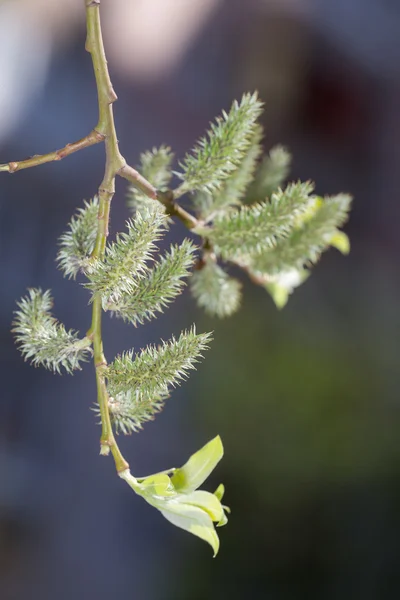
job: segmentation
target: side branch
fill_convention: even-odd
[[[125,165],[116,173],[120,176],[126,179],[151,199],[157,200],[164,205],[169,216],[174,216],[180,219],[183,224],[189,229],[193,229],[199,225],[199,221],[192,215],[175,202],[173,193],[171,190],[164,192],[158,190],[152,185],[137,171],[129,165]]]
[[[95,129],[105,137],[106,164],[104,176],[99,189],[99,205],[97,237],[92,256],[100,260],[104,259],[110,214],[110,207],[115,189],[115,178],[117,173],[124,168],[125,160],[119,152],[118,143],[114,121],[112,104],[117,98],[112,86],[107,65],[103,42],[99,9],[100,2],[96,0],[86,0],[86,10],[87,32],[86,48],[91,55],[97,87],[99,110],[99,121]],[[101,297],[97,294],[94,299],[92,310],[92,324],[88,334],[93,341],[94,357],[99,405],[102,425],[102,433],[100,443],[100,453],[106,455],[111,451],[118,472],[126,471],[129,467],[120,450],[114,436],[109,409],[109,398],[105,382],[104,369],[107,363],[103,352],[102,331],[102,308]]]
[[[117,174],[131,182],[134,186],[140,190],[147,196],[151,199],[158,199],[157,191],[155,187],[150,184],[141,174],[129,165],[125,165],[119,170]]]
[[[43,155],[36,155],[28,159],[20,161],[16,161],[3,164],[0,164],[0,172],[3,171],[11,173],[14,173],[20,170],[38,166],[49,162],[58,161],[78,151],[101,142],[105,141],[105,135],[94,129],[86,136],[75,142],[67,144],[67,145],[60,149]]]
[[[197,219],[178,204],[174,199],[174,193],[170,190],[165,192],[157,191],[157,200],[164,205],[167,211],[168,215],[175,216],[180,219],[183,224],[190,230],[194,228],[201,224],[198,219]]]

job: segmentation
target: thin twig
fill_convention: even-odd
[[[94,128],[88,135],[81,139],[72,143],[69,143],[61,149],[42,155],[37,155],[21,161],[15,161],[3,164],[0,164],[0,172],[2,171],[12,173],[25,169],[38,166],[49,162],[58,161],[80,150],[104,141],[105,135]]]
[[[153,186],[137,171],[132,167],[126,164],[118,171],[117,174],[129,181],[137,188],[143,192],[147,196],[151,199],[158,199],[157,193],[157,189]]]
[[[125,165],[117,174],[131,182],[134,185],[150,198],[157,200],[164,205],[169,216],[175,216],[180,219],[185,226],[189,229],[193,229],[199,225],[199,221],[192,215],[175,202],[173,192],[169,190],[165,192],[156,189],[137,171],[129,165]]]
[[[162,203],[165,207],[169,216],[175,216],[180,219],[183,224],[190,230],[195,228],[200,225],[200,221],[180,206],[174,199],[174,193],[170,190],[165,192],[157,191],[157,200]]]

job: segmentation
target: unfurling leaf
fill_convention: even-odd
[[[277,308],[282,309],[287,304],[290,294],[309,277],[310,273],[307,269],[300,270],[292,269],[292,270],[265,277],[265,282],[264,286],[271,296]]]
[[[204,309],[207,314],[221,318],[230,316],[239,309],[241,298],[241,284],[238,280],[231,277],[212,259],[206,259],[205,263],[202,268],[194,272],[190,282],[192,294],[200,307]]]
[[[177,491],[188,493],[197,489],[208,477],[215,468],[223,456],[223,448],[221,438],[217,436],[189,458],[185,465],[175,470],[171,479],[174,486]]]
[[[220,544],[218,536],[213,524],[213,519],[205,508],[191,505],[185,503],[184,497],[182,501],[174,500],[165,503],[165,509],[161,508],[161,502],[157,507],[165,518],[172,524],[202,539],[212,546],[214,557],[218,554]]]
[[[63,271],[65,277],[71,278],[75,279],[77,275],[80,271],[85,272],[90,266],[91,261],[90,257],[95,245],[98,225],[98,198],[94,196],[93,200],[84,203],[84,207],[79,209],[76,215],[73,216],[68,226],[69,228],[59,239],[60,248],[56,259],[59,264],[59,268]]]
[[[13,324],[17,344],[26,361],[30,360],[33,365],[37,366],[41,365],[50,370],[60,373],[62,367],[69,373],[80,368],[80,361],[86,361],[90,352],[91,341],[87,338],[79,339],[77,333],[71,330],[69,331],[50,314],[53,303],[49,290],[43,293],[40,289],[30,289],[28,296],[23,297],[18,304],[19,309],[15,313],[15,318]]]
[[[155,474],[145,478],[135,479],[128,470],[121,472],[120,477],[124,479],[138,495],[142,496],[147,502],[159,510],[166,519],[173,524],[199,537],[211,545],[215,557],[219,549],[219,539],[213,523],[220,527],[227,522],[225,511],[229,512],[229,509],[221,504],[223,493],[223,486],[219,486],[214,494],[196,489],[201,485],[214,469],[223,456],[223,448],[221,440],[219,435],[190,457],[181,469],[171,469],[166,472]],[[173,472],[172,477],[167,476],[169,472]]]
[[[262,111],[262,105],[256,93],[252,94],[244,94],[240,103],[234,102],[228,114],[225,112],[212,124],[207,136],[201,139],[191,154],[187,154],[181,164],[182,172],[176,174],[184,181],[179,190],[181,195],[187,192],[197,190],[211,193],[221,187],[222,183],[234,172],[241,162],[251,144],[257,126],[256,122]]]
[[[350,251],[350,241],[347,235],[342,231],[337,231],[330,240],[330,245],[334,247],[342,253],[342,254],[347,255]]]

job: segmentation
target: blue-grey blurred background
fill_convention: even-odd
[[[90,318],[87,293],[81,286],[63,279],[54,262],[58,239],[76,206],[95,194],[103,172],[103,146],[93,147],[62,161],[12,175],[0,174],[1,301],[0,498],[0,596],[2,600],[208,600],[302,600],[389,600],[400,596],[400,401],[399,277],[400,61],[400,2],[384,0],[102,0],[102,19],[111,75],[120,100],[115,106],[121,149],[131,164],[137,164],[140,152],[165,142],[181,157],[214,117],[245,91],[257,88],[265,104],[266,150],[279,141],[294,152],[292,178],[315,179],[318,193],[352,192],[356,200],[347,229],[353,248],[347,259],[333,250],[324,256],[310,280],[297,290],[281,313],[264,291],[246,282],[243,310],[230,320],[219,322],[198,313],[187,291],[170,310],[146,327],[135,329],[106,318],[105,333],[107,358],[122,350],[165,339],[196,321],[199,330],[214,330],[215,342],[197,372],[173,395],[163,413],[141,433],[120,441],[136,475],[181,465],[190,454],[219,432],[227,454],[210,482],[210,490],[223,480],[232,513],[229,525],[221,531],[221,552],[214,561],[206,544],[173,527],[116,478],[111,460],[98,457],[99,428],[91,411],[96,393],[91,365],[73,377],[59,377],[23,363],[9,332],[15,303],[30,285],[53,289],[56,316],[69,327],[87,330]],[[89,54],[85,53],[83,0],[1,0],[0,5],[0,163],[52,150],[87,134],[97,121],[95,86]],[[113,206],[112,233],[122,227],[126,216],[124,183],[120,180]],[[178,224],[172,236],[179,240],[186,233]]]

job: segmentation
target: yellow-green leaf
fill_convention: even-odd
[[[218,436],[193,455],[181,469],[172,469],[142,478],[136,479],[127,468],[119,474],[137,494],[141,496],[151,505],[159,510],[168,521],[175,525],[204,540],[212,546],[215,557],[219,548],[219,539],[213,524],[219,527],[227,523],[227,519],[224,512],[230,510],[220,503],[224,492],[224,486],[221,484],[214,493],[196,489],[209,475],[223,456],[223,448],[221,440]],[[167,473],[174,473],[171,477]]]
[[[287,303],[290,295],[296,287],[297,287],[307,279],[309,275],[308,271],[304,269],[302,270],[292,269],[292,270],[272,276],[270,276],[269,280],[265,285],[266,290],[269,292],[278,309],[282,309]]]
[[[141,481],[140,486],[143,490],[143,494],[147,495],[166,496],[175,495],[176,493],[169,477],[167,474],[160,473],[152,475]]]
[[[350,250],[350,242],[348,237],[345,233],[341,231],[337,231],[330,241],[331,246],[335,247],[338,250],[343,254],[345,255],[349,254]]]
[[[176,490],[180,492],[188,493],[197,489],[207,478],[221,459],[223,455],[223,445],[220,437],[218,435],[196,453],[192,455],[184,466],[175,470],[171,480]]]
[[[177,498],[177,502],[195,506],[207,512],[213,521],[220,522],[224,514],[221,503],[215,495],[209,492],[200,490],[197,490],[188,494],[180,494]]]
[[[218,499],[220,501],[222,501],[225,491],[225,489],[224,484],[221,483],[215,491],[214,494]]]
[[[225,512],[222,513],[222,518],[220,520],[216,525],[216,527],[220,527],[224,526],[228,523],[228,519]]]
[[[219,549],[219,539],[214,527],[213,522],[208,513],[196,506],[170,501],[166,505],[161,511],[164,517],[170,522],[176,526],[185,530],[209,543],[213,549],[214,553],[214,558],[217,554]]]

